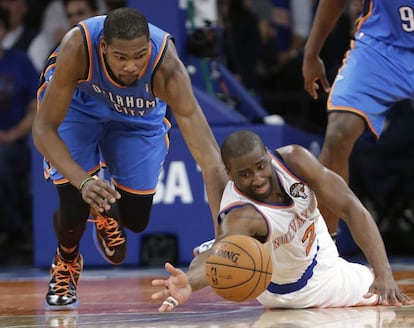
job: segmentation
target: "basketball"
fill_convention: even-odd
[[[206,259],[205,272],[208,283],[215,293],[224,299],[235,302],[242,302],[252,300],[262,293],[268,286],[270,282],[272,274],[272,264],[269,252],[262,243],[252,237],[241,235],[231,235],[220,240],[213,246],[211,255]]]

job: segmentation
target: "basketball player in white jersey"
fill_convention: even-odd
[[[240,130],[227,137],[221,148],[221,154],[229,179],[223,193],[217,222],[219,227],[217,240],[229,235],[240,234],[255,237],[267,247],[272,257],[273,271],[271,282],[267,289],[256,299],[267,308],[291,308],[330,307],[414,304],[412,300],[400,290],[393,277],[382,238],[374,220],[342,178],[322,165],[311,153],[299,146],[285,146],[272,153],[265,147],[260,137],[253,132]],[[171,278],[153,280],[153,284],[165,288],[151,295],[154,300],[165,300],[158,311],[170,311],[187,300],[192,292],[207,286],[205,275],[205,261],[211,253],[210,249],[194,257],[187,274],[167,263],[166,268],[171,274]],[[356,242],[364,253],[371,267],[347,261],[341,258],[318,209],[317,198],[330,205],[330,209],[344,218]]]

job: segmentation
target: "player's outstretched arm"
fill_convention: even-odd
[[[152,281],[152,285],[163,287],[161,291],[155,292],[152,296],[152,300],[164,300],[159,309],[160,312],[172,311],[177,306],[187,301],[193,291],[199,290],[209,285],[208,284],[205,273],[205,264],[208,258],[212,253],[212,249],[208,249],[195,257],[192,261],[186,274],[181,270],[176,268],[167,262],[165,268],[172,275],[167,279],[156,279]],[[222,221],[219,229],[220,233],[217,237],[215,243],[226,236],[237,234],[251,236],[266,236],[268,233],[267,225],[261,214],[250,205],[246,205],[231,210]]]
[[[171,107],[183,137],[193,157],[201,169],[206,188],[207,195],[213,218],[217,218],[221,197],[227,178],[224,167],[221,160],[219,147],[204,115],[197,101],[193,92],[190,78],[182,62],[179,58],[173,43],[170,41],[161,65],[160,66],[154,77],[153,89],[155,95],[166,102]],[[217,236],[217,228],[214,219],[215,230]]]

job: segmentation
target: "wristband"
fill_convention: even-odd
[[[80,184],[78,189],[82,194],[82,190],[86,183],[92,180],[98,180],[98,178],[95,174],[94,176],[89,176],[83,180]]]

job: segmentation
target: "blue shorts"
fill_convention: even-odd
[[[377,137],[382,133],[385,119],[392,105],[397,102],[404,99],[414,99],[414,55],[413,50],[391,46],[364,35],[363,37],[354,41],[350,51],[346,55],[343,65],[339,70],[333,85],[328,101],[328,111],[343,111],[352,112],[364,118],[370,131]]]
[[[103,103],[91,98],[86,100],[81,104],[73,101],[62,124],[59,126],[58,133],[68,148],[73,158],[83,169],[91,174],[96,173],[102,166],[102,160],[107,168],[113,183],[122,190],[141,195],[154,194],[163,163],[169,148],[168,132],[171,125],[166,118],[160,125],[160,129],[149,130],[142,127],[142,123],[125,120],[118,114],[109,108]],[[45,160],[44,163],[45,177],[52,179],[55,184],[61,184],[69,182],[60,173]]]

